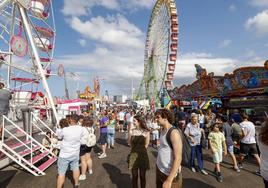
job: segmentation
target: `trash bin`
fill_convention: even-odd
[[[22,108],[21,110],[22,114],[23,126],[24,131],[28,133],[28,134],[32,134],[29,132],[32,130],[30,129],[31,123],[31,113],[32,109],[28,108]]]

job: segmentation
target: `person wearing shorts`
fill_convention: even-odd
[[[258,166],[260,169],[260,158],[258,154],[257,148],[255,135],[256,131],[255,130],[255,126],[252,122],[248,121],[248,119],[249,117],[245,114],[242,115],[243,120],[244,121],[240,123],[240,126],[242,130],[242,138],[240,142],[240,147],[239,162],[238,166],[241,168],[243,168],[242,163],[244,159],[244,157],[250,153],[255,157]],[[260,177],[260,170],[258,170],[257,172],[256,170],[256,175],[259,175]]]
[[[121,110],[118,114],[118,116],[119,122],[118,120],[119,128],[119,132],[124,132],[124,127],[125,117],[125,113],[122,111]]]
[[[81,175],[79,176],[79,180],[86,180],[86,172],[88,171],[89,174],[93,174],[92,166],[92,162],[91,153],[93,146],[89,147],[86,144],[88,139],[90,135],[90,134],[94,134],[94,130],[93,126],[94,122],[93,118],[89,117],[84,117],[82,122],[82,126],[87,134],[87,140],[83,141],[85,142],[81,144],[80,151],[81,169]]]
[[[222,131],[226,139],[226,141],[227,149],[228,153],[232,159],[233,163],[233,167],[236,172],[240,172],[240,169],[238,167],[236,158],[234,154],[234,144],[232,136],[233,134],[233,130],[229,123],[228,122],[227,116],[222,115],[221,120],[223,123],[222,127]]]
[[[99,141],[101,145],[102,152],[97,154],[99,155],[98,158],[103,159],[101,158],[106,158],[107,156],[106,152],[107,142],[107,126],[109,122],[109,119],[107,111],[105,111],[102,117],[99,122],[100,124],[100,136]]]
[[[152,139],[152,144],[153,148],[155,144],[156,148],[158,148],[160,144],[159,141],[159,131],[160,127],[157,123],[155,119],[154,119],[152,123],[151,123],[149,128],[150,128]]]
[[[227,149],[226,145],[225,138],[222,132],[219,131],[219,128],[220,124],[216,123],[211,126],[212,130],[213,131],[209,133],[208,137],[209,143],[213,156],[213,161],[215,165],[215,170],[214,170],[216,175],[217,181],[221,183],[222,181],[223,183],[223,176],[221,175],[220,164],[222,161],[222,156],[223,150],[222,146],[224,146],[224,154],[227,155]]]
[[[80,172],[79,167],[79,155],[81,143],[85,140],[87,135],[83,128],[79,125],[78,124],[78,117],[74,115],[73,115],[69,117],[69,127],[66,127],[57,132],[58,139],[61,139],[61,146],[60,153],[59,155],[57,165],[58,163],[58,173],[57,184],[57,188],[62,188],[64,184],[65,180],[65,175],[68,168],[70,165],[70,169],[73,171],[74,187],[78,187],[79,183],[78,184]]]

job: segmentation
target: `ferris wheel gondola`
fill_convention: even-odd
[[[154,102],[158,107],[160,100],[161,94],[164,90],[168,90],[172,89],[173,85],[174,73],[177,59],[178,43],[178,35],[179,29],[178,16],[175,1],[173,0],[157,0],[151,14],[151,17],[149,22],[146,41],[145,48],[144,67],[144,71],[143,78],[141,82],[139,92],[136,99],[147,99]]]

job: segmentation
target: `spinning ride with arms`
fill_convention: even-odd
[[[53,60],[55,41],[55,34],[56,34],[53,10],[52,0],[0,0],[0,63],[7,65],[7,74],[5,75],[7,78],[7,87],[13,91],[15,99],[11,103],[13,109],[19,109],[23,106],[29,106],[33,98],[32,91],[17,88],[12,86],[11,82],[22,80],[28,80],[29,82],[23,82],[23,86],[26,87],[39,81],[42,82],[45,93],[49,103],[49,106],[57,119],[56,111],[51,93],[48,85],[47,80],[51,74],[51,64]],[[20,92],[30,92],[30,95],[23,95],[28,97],[23,104],[15,102],[17,101],[22,101],[15,98],[17,97],[21,97]]]
[[[136,98],[139,99],[147,99],[151,101],[154,105],[159,106],[161,94],[163,91],[172,89],[173,85],[172,83],[174,75],[176,60],[177,60],[178,38],[178,27],[179,29],[177,11],[175,1],[173,0],[157,0],[152,12],[148,28],[147,35],[145,50],[144,65],[144,73],[143,78],[141,82],[138,94]]]

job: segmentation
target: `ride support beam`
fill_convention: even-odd
[[[42,83],[45,90],[47,94],[49,103],[52,109],[54,115],[57,122],[57,127],[59,123],[59,121],[54,103],[49,87],[46,80],[46,76],[42,67],[42,66],[38,52],[35,44],[30,26],[29,22],[27,18],[27,14],[25,10],[26,9],[19,5],[19,10],[22,17],[23,23],[27,34],[29,38],[30,44],[32,48],[35,59],[35,62],[38,68],[39,73],[42,80]]]

